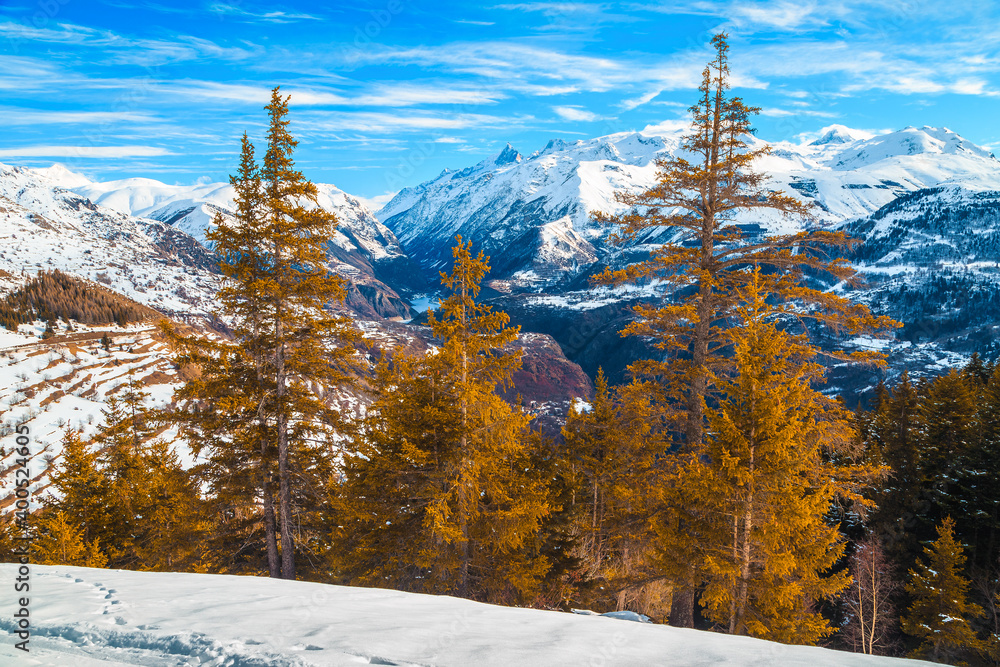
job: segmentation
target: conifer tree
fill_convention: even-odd
[[[78,431],[67,429],[62,437],[62,454],[50,477],[52,485],[58,496],[58,511],[63,512],[69,524],[81,531],[81,538],[85,543],[98,544],[107,552],[107,539],[113,530],[112,525],[108,478],[98,464],[98,453],[82,440]],[[50,507],[55,504],[51,498],[45,502]]]
[[[96,538],[88,544],[83,538],[82,529],[70,524],[65,513],[61,511],[50,511],[42,514],[38,522],[36,539],[33,544],[34,563],[51,565],[68,565],[99,568],[107,567],[108,557],[99,549],[99,542]]]
[[[863,465],[835,465],[827,456],[844,449],[852,440],[852,416],[838,403],[820,394],[812,385],[823,377],[823,368],[815,359],[818,351],[804,338],[780,330],[776,321],[782,310],[767,300],[766,282],[758,267],[738,294],[742,302],[734,312],[739,325],[726,330],[734,351],[735,376],[719,381],[722,397],[718,406],[710,409],[707,443],[687,457],[672,488],[682,488],[698,511],[683,528],[688,534],[677,536],[678,524],[660,524],[665,544],[694,541],[705,585],[701,600],[709,618],[733,632],[790,643],[811,643],[834,631],[816,609],[817,601],[834,598],[850,582],[847,573],[826,575],[845,549],[836,526],[828,525],[824,518],[836,495],[858,500],[861,483],[872,480],[878,471]]]
[[[806,306],[798,314],[815,319],[834,330],[855,334],[894,325],[890,318],[873,318],[867,308],[832,293],[804,286],[804,273],[826,274],[838,280],[850,281],[855,273],[844,259],[827,260],[824,253],[850,245],[843,232],[813,231],[747,238],[734,219],[736,212],[765,209],[806,220],[810,208],[795,198],[769,188],[766,176],[754,170],[754,163],[770,152],[752,139],[751,117],[759,111],[730,94],[729,45],[725,33],[711,39],[716,57],[704,68],[698,102],[690,108],[693,130],[682,141],[680,154],[658,161],[657,183],[642,193],[616,192],[616,200],[629,208],[622,216],[594,215],[597,220],[617,226],[614,238],[621,243],[649,242],[650,236],[672,232],[669,241],[658,246],[646,260],[619,270],[608,269],[596,279],[604,283],[617,284],[661,279],[675,284],[677,297],[660,304],[636,306],[637,320],[623,330],[622,335],[650,336],[667,358],[637,361],[629,368],[633,373],[656,379],[675,408],[681,445],[689,452],[701,447],[704,437],[706,400],[711,395],[716,375],[729,364],[723,350],[729,343],[724,329],[737,304],[737,292],[750,275],[741,269],[751,264],[765,267],[772,273],[766,290],[779,300]],[[693,572],[680,577],[671,624],[693,626]],[[853,353],[855,360],[877,360],[877,353]],[[675,560],[682,564],[687,556],[679,551]]]
[[[653,536],[649,528],[649,519],[654,510],[653,491],[658,483],[657,456],[664,448],[653,433],[656,421],[646,387],[640,382],[613,390],[608,387],[603,371],[599,370],[595,384],[595,396],[589,411],[570,410],[563,432],[563,455],[575,480],[572,502],[577,540],[576,552],[581,560],[583,578],[589,585],[583,603],[592,608],[603,608],[609,611],[630,609],[653,616],[660,615],[652,593],[660,588],[648,557]],[[641,600],[643,608],[635,608]]]
[[[885,393],[874,408],[866,443],[875,461],[891,468],[885,483],[869,491],[876,505],[869,522],[875,532],[886,536],[886,548],[893,562],[910,562],[909,546],[913,537],[916,524],[912,511],[920,486],[918,462],[918,396],[905,371],[897,386],[890,392]]]
[[[950,664],[961,664],[954,661],[969,658],[975,659],[986,647],[977,637],[970,624],[972,619],[982,615],[982,608],[968,601],[969,581],[962,575],[966,559],[962,546],[954,537],[954,521],[946,516],[938,528],[938,540],[924,549],[926,562],[918,562],[915,570],[910,569],[910,581],[905,587],[914,602],[901,620],[902,631],[922,641],[920,646],[912,653],[912,657],[929,659],[936,662],[946,661]]]
[[[973,565],[982,568],[994,568],[1000,556],[1000,366],[994,368],[978,393],[975,423],[977,431],[973,436],[973,445],[958,466],[956,492],[960,497],[957,502],[971,503],[972,508],[962,513],[964,527],[963,536],[970,542]]]
[[[349,582],[499,601],[532,599],[549,565],[533,543],[542,518],[550,511],[544,481],[529,468],[528,431],[529,417],[501,400],[496,389],[508,386],[521,358],[503,350],[517,336],[517,328],[507,327],[509,317],[475,301],[489,267],[481,252],[476,258],[460,237],[454,249],[455,267],[441,279],[452,293],[429,318],[432,331],[441,346],[434,354],[414,359],[398,353],[378,370],[376,398],[354,452],[345,456],[343,485],[336,487],[335,518],[339,526],[333,554],[338,568]]]
[[[313,453],[318,448],[309,441],[328,434],[333,425],[340,423],[340,414],[313,390],[317,386],[329,389],[348,383],[355,350],[347,344],[359,336],[347,318],[332,316],[326,309],[336,301],[342,301],[346,293],[345,281],[327,270],[325,248],[337,225],[336,217],[316,206],[317,188],[296,169],[292,155],[297,143],[288,130],[288,96],[282,97],[277,86],[266,109],[269,115],[268,146],[261,170],[264,216],[263,237],[257,240],[263,245],[266,259],[265,270],[254,285],[265,306],[259,322],[264,348],[270,350],[264,371],[275,387],[273,410],[276,439],[282,578],[295,579],[292,469],[297,465],[292,456],[295,449]]]
[[[194,404],[200,399],[203,408],[215,401],[210,390],[226,384],[233,386],[211,409],[233,411],[226,419],[239,429],[228,435],[219,431],[223,421],[195,419],[189,422],[212,449],[217,480],[227,464],[240,466],[239,484],[263,499],[264,538],[271,576],[295,579],[296,530],[307,523],[308,543],[300,546],[311,553],[319,532],[308,527],[321,501],[324,478],[333,472],[326,439],[336,430],[346,428],[339,412],[330,405],[329,392],[349,382],[355,363],[352,342],[358,335],[348,319],[331,314],[329,308],[346,295],[345,281],[327,269],[325,248],[338,224],[334,215],[317,206],[318,189],[295,168],[293,153],[297,143],[288,130],[288,99],[275,87],[268,107],[267,149],[261,166],[256,164],[250,142],[244,137],[239,174],[232,180],[236,191],[236,220],[231,223],[219,217],[210,239],[223,259],[221,267],[228,281],[219,298],[233,323],[237,350],[187,343],[186,354],[201,365],[207,378],[184,395]]]

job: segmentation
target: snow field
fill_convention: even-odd
[[[511,667],[529,665],[603,667],[618,665],[648,665],[743,667],[855,667],[930,664],[832,651],[815,647],[788,646],[764,641],[597,616],[494,606],[449,597],[235,576],[136,572],[57,566],[32,566],[30,655],[16,650],[9,636],[0,645],[0,660],[8,664],[59,667],[94,664],[252,666],[362,665]],[[17,566],[0,564],[0,582],[13,582]],[[5,600],[0,629],[12,630],[11,604]]]

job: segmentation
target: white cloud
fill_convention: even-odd
[[[441,130],[451,130],[473,128],[515,128],[523,125],[524,118],[465,113],[455,114],[409,114],[370,112],[325,112],[320,115],[316,114],[295,121],[295,126],[305,130],[323,132],[338,132],[349,131],[383,133],[392,133],[410,131]]]
[[[760,109],[760,115],[767,117],[785,117],[804,116],[826,118],[830,118],[837,117],[838,114],[831,112],[820,111],[805,109],[798,109],[790,110],[771,107]]]
[[[571,121],[577,121],[590,122],[599,119],[599,116],[579,106],[557,106],[552,109],[562,118]]]
[[[322,20],[318,17],[310,14],[280,11],[263,12],[259,11],[255,12],[234,4],[216,2],[208,6],[208,11],[221,15],[234,16],[246,20],[274,23],[289,23],[306,20]]]
[[[661,89],[656,89],[636,98],[624,100],[618,105],[625,110],[632,110],[640,106],[647,104],[663,92]]]
[[[685,120],[677,119],[675,120],[668,120],[652,125],[648,125],[640,131],[643,134],[657,136],[673,136],[680,132],[691,130],[691,120]]]
[[[127,112],[52,111],[42,111],[31,109],[4,107],[0,107],[0,113],[6,126],[26,126],[60,124],[105,124],[125,122],[142,123],[151,122],[155,120],[151,115],[143,113]]]
[[[0,149],[0,157],[60,157],[95,158],[153,157],[173,155],[175,154],[163,148],[147,146],[46,146],[42,145],[17,148]]]
[[[469,105],[492,104],[506,98],[506,94],[481,89],[409,84],[380,84],[372,87],[370,91],[353,94],[347,94],[314,88],[282,87],[282,94],[291,95],[291,105],[296,106],[402,107],[428,105]],[[211,81],[184,81],[169,85],[179,88],[179,93],[215,99],[224,99],[257,104],[265,103],[270,99],[271,89],[263,86],[223,83]]]
[[[377,211],[394,198],[399,191],[388,192],[372,197],[362,197],[355,195],[354,196],[364,204],[368,208],[372,211]]]
[[[66,23],[55,24],[56,28],[39,28],[10,21],[0,22],[0,36],[16,41],[29,41],[70,45],[86,48],[103,50],[102,61],[107,64],[132,64],[150,66],[208,58],[224,60],[243,60],[262,52],[260,48],[249,44],[245,47],[235,47],[221,46],[209,40],[187,35],[177,35],[172,39],[138,39],[122,35],[109,30],[103,30]]]

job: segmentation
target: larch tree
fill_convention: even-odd
[[[266,109],[268,116],[267,149],[261,165],[256,164],[252,146],[244,135],[239,174],[232,179],[236,194],[236,216],[232,222],[219,217],[209,238],[222,258],[220,266],[226,279],[220,298],[225,313],[233,324],[235,349],[202,346],[200,356],[188,345],[189,361],[202,366],[203,379],[185,397],[193,402],[213,402],[213,389],[230,384],[212,410],[231,410],[223,421],[211,420],[195,427],[207,435],[221,467],[236,465],[241,469],[238,485],[262,498],[264,537],[270,575],[290,579],[296,578],[296,535],[303,523],[311,522],[325,494],[326,479],[333,473],[332,433],[348,428],[331,400],[333,391],[351,382],[357,362],[353,343],[359,336],[349,318],[334,315],[332,307],[346,296],[346,281],[328,270],[326,248],[337,226],[336,216],[317,205],[318,189],[296,169],[293,155],[297,142],[288,130],[288,101],[276,86]],[[303,548],[314,555],[326,530],[314,525]],[[227,436],[223,430],[225,420],[239,428]]]
[[[316,205],[317,188],[294,167],[293,152],[298,143],[288,131],[288,96],[282,97],[277,86],[267,107],[269,122],[266,151],[261,170],[264,216],[262,245],[266,256],[263,274],[253,284],[264,305],[260,325],[265,347],[271,352],[265,361],[265,374],[275,382],[273,411],[276,437],[282,578],[295,579],[292,462],[294,444],[305,451],[315,447],[308,441],[329,432],[332,426],[341,422],[340,414],[316,393],[315,387],[330,389],[349,383],[355,349],[346,344],[359,336],[348,318],[332,316],[326,308],[346,297],[345,280],[329,272],[325,245],[329,242],[338,223],[335,216]]]
[[[938,540],[924,549],[925,562],[918,562],[915,569],[909,570],[910,579],[905,588],[913,601],[908,611],[901,619],[902,631],[922,642],[910,657],[925,658],[937,662],[945,661],[956,665],[958,660],[978,657],[985,649],[984,643],[978,639],[969,621],[983,614],[983,609],[968,600],[969,582],[964,576],[963,571],[966,559],[962,546],[954,537],[954,521],[946,516],[938,528]]]
[[[84,541],[82,528],[71,524],[66,514],[62,511],[50,510],[42,514],[37,522],[37,534],[33,545],[34,563],[50,565],[66,565],[99,568],[107,567],[108,557],[99,549],[99,541],[95,539],[88,543]]]
[[[220,259],[220,267],[226,278],[216,295],[232,328],[234,342],[210,340],[200,336],[182,336],[168,326],[167,332],[179,351],[178,364],[198,371],[177,391],[177,399],[187,408],[172,415],[180,421],[195,454],[207,458],[195,471],[206,484],[216,523],[207,550],[217,571],[237,572],[265,570],[273,579],[281,576],[275,507],[276,456],[273,411],[274,384],[264,372],[270,351],[262,334],[263,301],[258,283],[267,278],[267,255],[263,245],[265,222],[262,182],[252,143],[244,132],[238,171],[229,179],[234,191],[234,216],[230,219],[218,212],[206,236]]]
[[[730,343],[725,330],[738,304],[737,292],[750,276],[742,267],[760,265],[780,278],[769,282],[772,297],[805,305],[800,314],[818,320],[833,330],[855,334],[893,325],[889,318],[873,318],[867,308],[832,293],[804,285],[804,274],[825,274],[837,280],[851,282],[855,272],[845,260],[828,256],[852,243],[843,233],[815,230],[787,234],[747,236],[736,222],[737,212],[768,211],[805,220],[810,217],[810,207],[795,198],[769,188],[767,176],[755,170],[755,163],[770,152],[770,148],[755,141],[750,118],[759,111],[731,93],[728,38],[720,33],[711,40],[716,56],[703,70],[699,101],[691,107],[692,129],[674,156],[660,159],[655,184],[642,192],[616,192],[616,200],[628,208],[622,215],[595,214],[594,219],[617,227],[613,239],[620,243],[648,243],[667,236],[646,260],[618,270],[608,269],[595,280],[607,284],[637,283],[663,279],[677,288],[664,303],[635,306],[637,317],[621,334],[651,337],[667,358],[637,361],[629,367],[634,374],[657,379],[674,410],[680,447],[689,452],[700,448],[704,439],[706,400],[712,396],[716,375],[730,364],[723,352]],[[689,572],[679,578],[670,624],[693,627],[695,573]],[[879,358],[877,354],[861,352],[850,355],[859,361]],[[683,563],[687,555],[679,552],[676,560]]]
[[[112,521],[109,495],[109,480],[98,464],[98,452],[81,438],[78,431],[67,428],[62,437],[62,454],[50,476],[52,487],[58,494],[44,500],[47,510],[62,511],[71,527],[80,531],[81,539],[87,543],[106,541],[110,533]]]
[[[828,456],[852,444],[853,417],[837,402],[818,392],[813,385],[823,377],[824,367],[815,360],[818,350],[802,335],[795,336],[778,328],[786,309],[768,302],[769,279],[757,268],[737,294],[741,300],[734,313],[737,325],[725,330],[733,349],[734,376],[719,380],[720,401],[710,409],[705,445],[686,456],[673,486],[682,488],[698,511],[683,527],[671,522],[660,523],[663,545],[692,540],[704,586],[701,601],[709,618],[731,632],[790,643],[812,643],[834,631],[816,608],[821,600],[834,598],[850,583],[847,573],[826,575],[845,550],[837,527],[824,519],[836,496],[864,502],[858,492],[880,472],[866,465],[836,465]],[[679,527],[687,534],[675,534]]]
[[[530,600],[547,570],[547,562],[533,543],[543,517],[550,513],[544,481],[529,468],[529,417],[502,400],[497,388],[507,387],[521,359],[504,348],[517,337],[518,328],[508,327],[508,316],[476,301],[482,280],[488,271],[487,257],[471,255],[471,245],[459,238],[454,250],[454,269],[441,280],[452,292],[429,317],[432,333],[441,346],[432,353],[415,359],[398,353],[378,370],[376,399],[352,453],[344,455],[344,482],[334,488],[337,541],[333,554],[346,581],[491,600]]]

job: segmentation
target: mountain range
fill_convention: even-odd
[[[657,161],[679,153],[682,132],[649,129],[572,142],[555,139],[527,156],[508,144],[499,154],[466,168],[443,171],[436,179],[402,190],[377,213],[334,185],[318,184],[318,205],[336,213],[342,224],[329,246],[329,267],[354,282],[347,307],[363,320],[410,320],[434,301],[439,271],[449,267],[455,235],[461,235],[489,254],[492,269],[483,294],[525,331],[552,335],[567,357],[593,376],[601,365],[613,381],[623,380],[625,366],[639,356],[657,353],[642,339],[622,340],[618,334],[638,301],[662,297],[664,286],[594,287],[587,278],[603,267],[631,262],[671,236],[661,229],[625,247],[610,243],[611,229],[594,221],[593,212],[621,212],[614,192],[645,189],[656,181]],[[860,241],[849,256],[867,283],[862,288],[830,285],[905,323],[892,341],[839,341],[853,346],[878,346],[889,354],[894,374],[906,368],[918,374],[956,363],[973,351],[993,353],[1000,290],[997,222],[1000,203],[1000,163],[991,152],[944,128],[914,127],[879,135],[834,125],[810,143],[775,142],[757,167],[771,176],[771,186],[815,205],[810,219],[796,219],[759,211],[738,214],[735,222],[751,233],[787,233],[805,229],[844,229]],[[9,241],[0,252],[0,269],[13,273],[54,267],[100,282],[165,312],[211,312],[211,295],[219,279],[205,234],[216,215],[230,216],[233,188],[227,184],[168,185],[145,177],[98,183],[57,165],[45,170],[0,166],[0,233]],[[839,381],[835,375],[832,389],[852,392],[870,386],[868,380]]]

